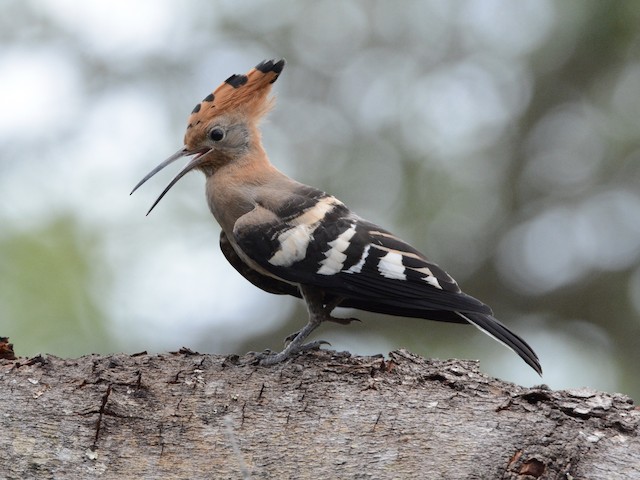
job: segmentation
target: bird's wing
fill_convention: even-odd
[[[443,270],[411,246],[385,230],[354,215],[336,198],[307,187],[310,191],[302,190],[291,195],[291,199],[279,209],[269,209],[259,206],[236,223],[233,234],[236,243],[245,255],[270,274],[288,282],[315,286],[330,294],[356,300],[364,310],[367,301],[407,310],[455,311],[491,314],[490,308],[474,298],[461,292],[456,282]]]

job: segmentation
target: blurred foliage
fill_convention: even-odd
[[[23,233],[17,231],[13,236],[0,236],[0,312],[3,328],[8,329],[18,354],[41,352],[63,352],[68,355],[80,355],[92,352],[107,352],[115,346],[106,331],[106,316],[99,300],[93,297],[101,290],[107,288],[109,275],[96,252],[97,248],[95,235],[83,233],[73,219],[67,216],[59,216],[50,222]]]
[[[221,266],[216,230],[202,197],[202,178],[184,179],[145,223],[141,213],[154,197],[124,198],[136,180],[180,146],[185,120],[192,106],[229,75],[245,71],[263,58],[286,57],[289,65],[274,89],[280,101],[264,128],[264,141],[274,163],[291,176],[335,194],[362,216],[396,232],[450,271],[466,291],[492,306],[500,319],[524,336],[541,355],[546,381],[555,387],[587,384],[640,396],[635,366],[640,360],[640,4],[636,2],[482,0],[461,2],[428,1],[212,2],[47,2],[8,1],[0,7],[0,102],[21,101],[11,114],[0,113],[0,192],[10,200],[0,207],[0,335],[10,336],[19,354],[47,351],[67,356],[113,349],[161,349],[188,343],[192,348],[219,353],[280,347],[282,338],[299,327],[305,312],[300,302],[278,298],[272,304]],[[338,347],[368,354],[403,346],[428,356],[482,358],[483,370],[525,383],[538,382],[511,353],[467,327],[356,313],[365,325],[324,326],[318,334]],[[54,93],[17,81],[7,90],[8,74],[31,66],[17,61],[31,55],[55,67],[46,81],[57,89]],[[208,272],[209,277],[198,277],[188,269]],[[289,312],[277,311],[275,304],[289,306]]]

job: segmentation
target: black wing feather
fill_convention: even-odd
[[[345,298],[339,306],[346,308],[350,308],[391,315],[417,318],[454,323],[467,324],[468,320],[463,318],[454,311],[442,310],[427,310],[419,308],[412,308],[401,302],[386,304],[377,302],[370,299]],[[220,239],[220,247],[225,257],[238,273],[255,286],[269,293],[275,294],[290,295],[298,298],[302,298],[298,287],[293,284],[264,275],[255,270],[245,263],[233,248],[225,233],[221,230]],[[330,304],[336,296],[326,295],[325,301]]]
[[[295,224],[290,214],[278,224],[260,225],[234,233],[235,240],[242,251],[265,270],[287,282],[315,286],[324,290],[327,294],[345,298],[344,306],[349,299],[357,302],[361,309],[379,311],[390,314],[429,317],[429,312],[422,315],[416,315],[419,311],[451,311],[451,315],[432,315],[436,317],[449,317],[451,321],[457,321],[455,311],[491,314],[491,309],[480,301],[461,292],[455,281],[438,266],[430,262],[419,252],[408,244],[372,223],[367,222],[354,215],[343,205],[339,204],[323,218],[320,226],[314,230],[303,258],[290,265],[282,266],[269,263],[278,247],[278,234],[293,228]],[[321,261],[326,258],[326,252],[331,249],[330,243],[351,226],[355,226],[356,231],[349,242],[349,247],[345,251],[348,256],[341,271],[331,275],[318,274]],[[377,260],[389,251],[409,253],[406,280],[388,278],[380,274]],[[425,281],[426,274],[417,272],[414,268],[427,268],[442,288],[438,288]],[[348,273],[348,268],[358,262],[368,246],[369,253],[360,271]]]

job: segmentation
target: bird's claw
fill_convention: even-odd
[[[252,359],[252,364],[258,364],[264,366],[268,366],[277,364],[300,353],[315,350],[319,350],[322,345],[332,345],[328,342],[323,340],[320,340],[304,344],[294,348],[288,347],[280,353],[272,354],[259,354]]]
[[[275,354],[270,349],[266,349],[261,352],[250,351],[245,354],[245,357],[249,357],[244,361],[240,364],[249,365],[256,365],[260,363],[263,359]]]

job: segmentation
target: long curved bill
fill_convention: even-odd
[[[176,175],[165,188],[148,211],[146,215],[148,215],[172,187],[187,173],[200,165],[202,158],[209,151],[198,151],[192,152],[183,147],[161,163],[145,176],[133,189],[130,194],[132,194],[143,184],[157,173],[173,162],[185,156],[195,155]]]

